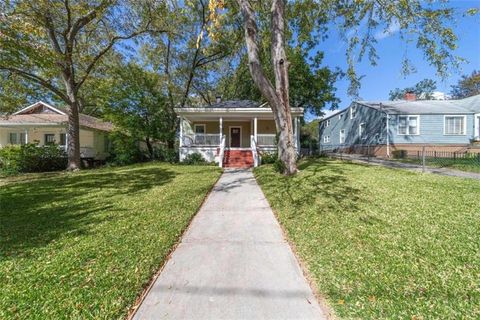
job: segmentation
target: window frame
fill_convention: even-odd
[[[25,145],[26,143],[26,133],[24,132],[8,132],[8,144],[15,145]],[[13,144],[11,139],[12,135],[15,136],[15,144],[14,142]]]
[[[342,112],[338,115],[338,119],[341,120],[343,118],[344,112]]]
[[[64,133],[60,133],[59,136],[59,143],[57,143],[61,146],[66,146],[67,140],[66,135],[68,134]],[[65,137],[63,142],[65,143],[62,143],[62,136],[64,136]]]
[[[194,134],[206,134],[206,124],[194,124]],[[199,127],[203,127],[203,133],[197,133],[196,128]]]
[[[346,140],[345,129],[341,129],[339,133],[339,142],[340,144],[344,144]]]
[[[444,115],[443,128],[443,135],[448,136],[466,136],[467,134],[467,116],[465,115]],[[446,122],[447,118],[463,118],[463,133],[459,134],[455,133],[447,133],[446,131],[447,125],[446,127]]]
[[[420,115],[398,115],[397,118],[398,123],[397,124],[397,135],[406,136],[416,136],[420,135]],[[409,128],[410,127],[409,124],[410,118],[417,118],[417,133],[415,134],[411,134]],[[406,129],[406,133],[400,133],[400,118],[404,118],[406,117],[407,118]]]
[[[56,143],[55,134],[53,133],[44,133],[44,145],[55,145]],[[53,142],[47,142],[47,136],[53,136]]]
[[[366,137],[364,137],[366,129],[366,124],[367,123],[363,122],[359,124],[358,128],[358,132],[359,138],[363,139]],[[362,131],[362,126],[364,127]]]
[[[329,135],[325,135],[323,140],[325,140],[322,142],[326,143],[330,143],[330,136]]]
[[[350,109],[350,119],[352,120],[356,118],[357,112],[357,106],[351,106]],[[352,111],[355,110],[355,112]]]
[[[330,119],[326,119],[325,122],[325,127],[328,127],[332,124],[331,123]]]

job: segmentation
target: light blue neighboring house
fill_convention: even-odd
[[[441,151],[466,151],[472,148],[478,151],[480,138],[480,95],[458,100],[425,100],[409,101],[405,100],[391,101],[355,101],[349,107],[319,121],[319,138],[320,150],[327,151],[343,150],[343,152],[364,153],[367,148],[373,154],[380,156],[389,156],[393,150],[405,150],[410,153],[417,152],[425,146],[434,148]]]

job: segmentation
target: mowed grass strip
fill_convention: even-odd
[[[106,319],[123,318],[153,274],[158,270],[169,251],[176,242],[201,204],[205,196],[220,175],[220,169],[209,166],[184,166],[155,163],[150,163],[117,168],[108,168],[68,174],[64,173],[48,174],[42,180],[41,175],[29,176],[29,182],[16,178],[2,180],[0,191],[0,319],[71,319],[99,318]]]
[[[480,319],[480,181],[416,173],[400,170],[368,166],[337,161],[320,159],[305,161],[300,164],[301,173],[290,178],[275,173],[271,166],[263,166],[255,170],[256,177],[290,239],[295,245],[299,255],[305,262],[320,291],[341,319]]]

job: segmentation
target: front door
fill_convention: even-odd
[[[230,147],[235,148],[239,148],[241,144],[241,128],[239,127],[231,127],[230,130]]]

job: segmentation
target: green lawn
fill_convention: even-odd
[[[469,172],[480,173],[480,160],[477,158],[463,158],[458,159],[440,158],[435,159],[433,158],[427,158],[425,162],[427,166],[441,168],[447,168],[452,169]],[[398,159],[394,160],[407,163],[412,163],[420,165],[422,164],[422,159],[409,158],[411,159]]]
[[[274,173],[271,166],[263,166],[255,170],[255,175],[289,237],[295,245],[299,255],[305,262],[320,291],[340,318],[351,319],[480,319],[480,181],[463,179],[348,163],[339,161],[321,159],[304,161],[300,166],[301,172],[291,179]]]
[[[153,274],[158,270],[169,251],[179,238],[220,173],[219,169],[209,166],[179,166],[156,163],[151,163],[118,168],[109,168],[73,173],[55,173],[31,175],[0,180],[0,319],[74,319],[97,318],[106,319],[123,318]]]

